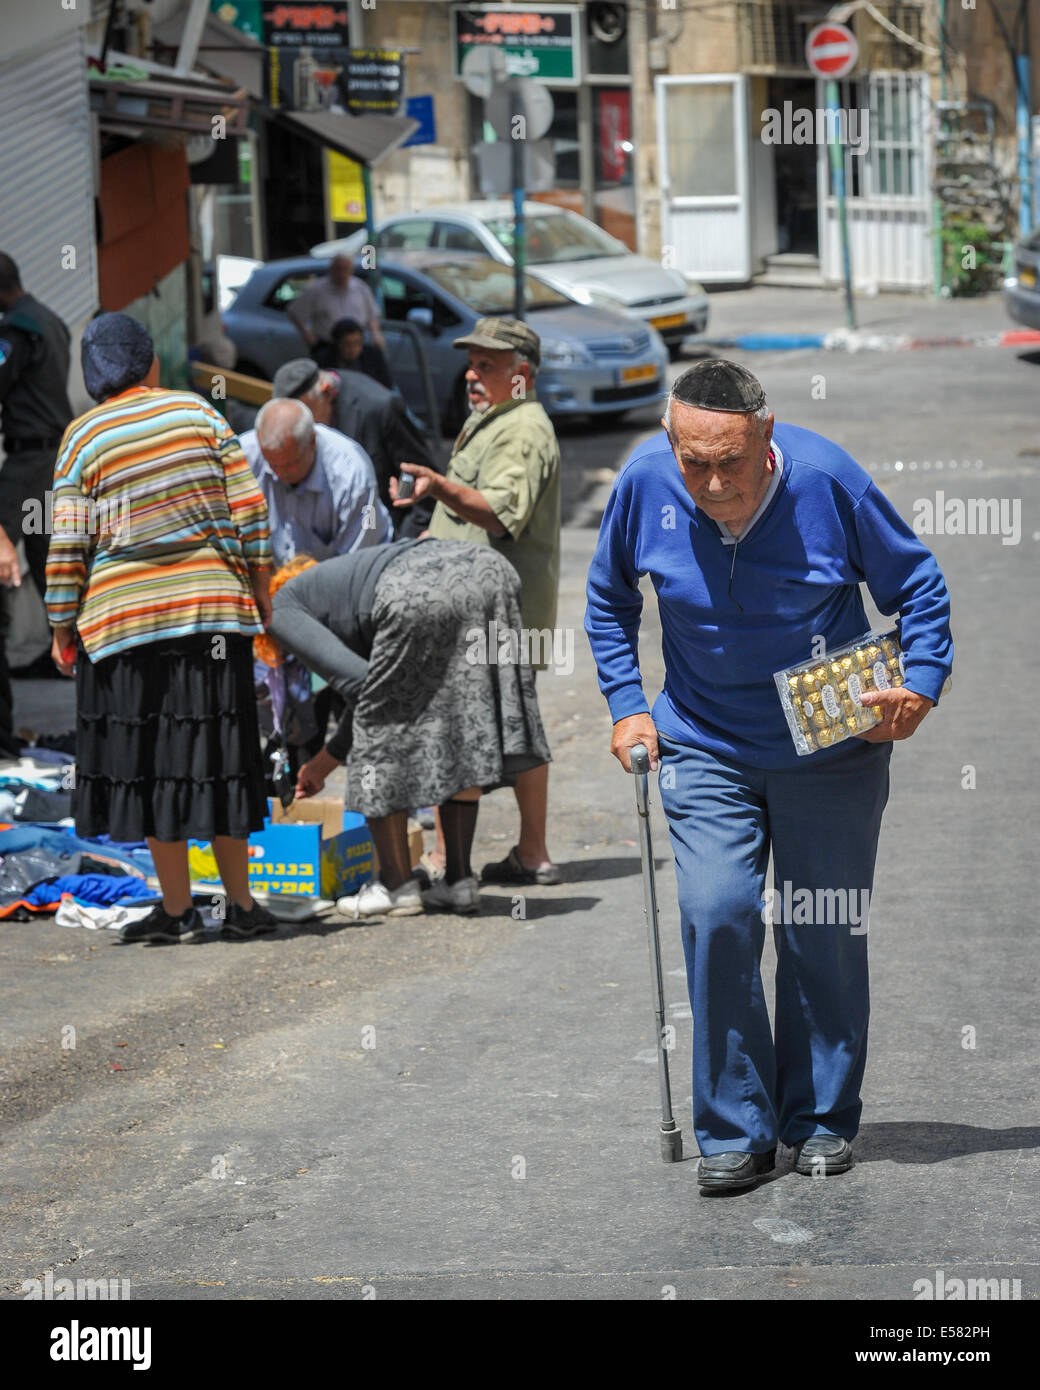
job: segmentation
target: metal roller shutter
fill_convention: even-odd
[[[0,248],[15,258],[25,287],[73,327],[86,321],[98,305],[97,291],[91,132],[83,35],[81,31],[0,66]]]

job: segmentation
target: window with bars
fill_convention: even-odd
[[[811,0],[738,0],[737,8],[741,67],[743,71],[804,73],[808,71],[805,55],[806,38],[811,29],[828,18],[832,5]],[[922,55],[919,50],[892,35],[868,15],[861,12],[853,14],[849,22],[857,37],[860,51],[859,68],[868,71],[883,69],[907,70],[922,67]],[[923,41],[923,7],[912,0],[876,0],[875,8],[897,27],[919,42]]]

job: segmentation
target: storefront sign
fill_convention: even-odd
[[[559,85],[578,86],[581,80],[580,43],[580,10],[576,5],[551,5],[530,6],[455,6],[452,12],[453,77],[460,79],[462,61],[471,49],[484,46],[497,47],[506,55],[508,76],[526,77]]]
[[[337,82],[347,62],[349,51],[349,18],[346,0],[321,3],[303,3],[298,0],[262,0],[262,40],[268,51],[265,69],[265,95],[270,107],[285,110],[322,111],[340,103]]]
[[[392,116],[397,114],[400,108],[403,94],[404,74],[402,55],[399,51],[373,48],[350,50],[345,68],[338,82],[343,103],[352,114],[375,113]]]
[[[327,204],[330,219],[336,223],[363,223],[365,219],[365,198],[362,169],[360,164],[330,149],[326,152],[327,162]]]

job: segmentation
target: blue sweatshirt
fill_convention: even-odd
[[[642,605],[638,577],[649,574],[658,595],[666,680],[651,713],[663,737],[764,769],[800,766],[773,678],[774,672],[811,658],[814,637],[823,636],[830,651],[869,629],[859,587],[864,582],[882,614],[900,614],[906,688],[936,702],[953,663],[949,596],[937,562],[862,468],[840,447],[811,431],[779,423],[772,434],[782,463],[780,480],[763,512],[734,545],[688,495],[664,431],[640,446],[619,473],[606,509],[588,579],[586,629],[613,721],[649,710],[638,667],[638,635]],[[849,747],[841,745],[812,754],[817,760],[842,755]]]

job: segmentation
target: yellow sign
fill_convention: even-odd
[[[327,203],[330,219],[335,222],[363,222],[365,218],[365,200],[361,165],[335,151],[327,150]]]

